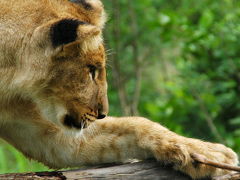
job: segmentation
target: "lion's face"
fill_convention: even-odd
[[[107,115],[108,111],[107,88],[105,62],[105,52],[102,40],[102,36],[101,27],[78,19],[68,18],[59,18],[48,22],[36,28],[30,37],[30,43],[27,44],[24,50],[24,54],[21,58],[19,66],[19,70],[17,74],[16,82],[21,84],[24,83],[23,90],[32,98],[41,116],[45,119],[70,128],[84,128],[91,122],[97,119],[102,119]]]
[[[90,122],[94,121],[96,119],[100,119],[105,117],[108,111],[107,88],[106,78],[105,61],[105,55],[104,48],[101,44],[97,49],[85,51],[81,51],[81,47],[78,43],[72,45],[53,57],[52,60],[52,64],[49,69],[48,76],[49,77],[47,85],[44,89],[44,93],[47,97],[51,97],[66,108],[66,111],[60,119],[63,124],[71,127],[71,126],[79,128],[84,127]],[[63,51],[70,51],[71,53],[63,55]]]

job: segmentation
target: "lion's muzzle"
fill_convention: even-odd
[[[64,125],[70,128],[83,129],[88,127],[88,125],[98,119],[102,119],[105,118],[108,112],[108,103],[105,103],[109,101],[105,101],[104,103],[99,104],[94,107],[96,108],[90,108],[75,102],[72,102],[70,106],[68,108],[68,113],[64,115],[62,121]]]

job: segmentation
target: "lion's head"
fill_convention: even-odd
[[[44,15],[42,24],[37,24],[33,31],[30,30],[28,34],[23,41],[21,50],[22,54],[18,57],[20,62],[17,65],[17,73],[15,73],[15,84],[22,88],[26,95],[31,97],[42,117],[55,123],[59,123],[71,128],[82,128],[86,127],[88,123],[98,119],[104,118],[108,112],[107,88],[106,75],[106,62],[105,51],[102,38],[102,29],[105,19],[102,5],[100,1],[96,0],[90,0],[86,1],[82,0],[75,0],[69,1],[64,0],[60,1],[52,1],[55,7],[47,9],[46,16],[52,16],[45,19]],[[57,11],[61,7],[65,7],[63,11]]]

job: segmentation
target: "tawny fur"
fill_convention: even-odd
[[[120,118],[108,117],[102,120],[96,120],[100,109],[102,114],[107,114],[108,109],[107,96],[107,88],[105,66],[105,55],[102,37],[102,30],[106,19],[102,3],[98,0],[85,0],[91,8],[87,8],[82,4],[73,3],[66,0],[0,0],[0,111],[0,136],[19,150],[28,157],[43,163],[49,167],[56,168],[74,167],[86,164],[95,164],[113,162],[123,162],[132,158],[143,159],[154,157],[163,163],[172,164],[174,168],[183,172],[195,178],[225,174],[227,171],[201,165],[194,164],[190,153],[199,153],[214,161],[235,165],[239,162],[237,155],[230,149],[220,144],[215,144],[179,136],[158,124],[141,117],[126,117]],[[87,23],[77,28],[77,38],[72,42],[55,47],[51,44],[50,31],[54,24],[64,19],[72,19]],[[73,127],[64,126],[64,117],[68,114],[72,114],[77,121],[89,126],[84,129],[77,130]],[[95,67],[94,75],[88,67]]]

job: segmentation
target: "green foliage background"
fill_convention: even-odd
[[[199,1],[189,0],[181,0],[177,1],[171,0],[103,0],[109,16],[109,20],[106,26],[105,34],[106,44],[108,48],[108,70],[110,115],[117,116],[137,114],[158,122],[172,130],[183,135],[226,144],[240,154],[240,29],[240,2],[236,0],[203,0]],[[48,170],[47,168],[35,162],[26,160],[23,156],[12,147],[0,141],[0,173]],[[115,69],[114,64],[117,60],[122,76],[122,85],[127,95],[126,102],[130,107],[136,90],[136,76],[133,72],[137,69],[133,60],[137,57],[142,57],[141,64],[137,64],[142,70],[140,89],[141,95],[137,104],[137,112],[126,113],[121,106],[119,95],[119,88],[115,82],[114,73]]]

